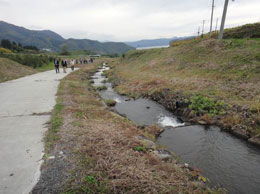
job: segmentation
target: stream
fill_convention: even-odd
[[[260,152],[259,148],[249,144],[245,141],[231,135],[229,133],[223,132],[217,127],[213,126],[191,125],[184,123],[173,114],[167,110],[161,105],[149,99],[140,98],[136,100],[120,95],[112,88],[112,84],[107,82],[107,78],[101,75],[105,70],[109,70],[109,67],[104,64],[102,68],[92,77],[94,82],[93,86],[96,87],[105,85],[108,89],[98,92],[103,99],[114,99],[117,103],[115,108],[118,113],[125,116],[134,123],[138,125],[157,125],[164,129],[164,131],[156,141],[156,143],[165,146],[169,150],[175,153],[180,159],[181,163],[187,163],[191,166],[200,170],[202,174],[210,180],[209,186],[221,186],[228,190],[228,193],[233,194],[256,194],[260,193]]]

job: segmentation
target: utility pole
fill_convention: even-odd
[[[204,30],[205,20],[203,20],[202,35],[203,37],[204,34]]]
[[[224,8],[222,17],[221,28],[220,26],[219,40],[222,40],[223,38],[223,34],[225,23],[227,11],[229,0],[225,0]],[[231,0],[233,1],[235,0]]]
[[[218,25],[218,19],[217,17],[215,30],[217,33]]]
[[[213,0],[212,5],[212,9],[211,18],[210,31],[210,38],[212,34],[213,17],[214,15],[214,9],[215,5],[214,0]]]

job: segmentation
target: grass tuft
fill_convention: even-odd
[[[117,102],[115,100],[109,99],[108,100],[104,100],[104,101],[106,105],[111,107],[115,106]]]
[[[99,86],[95,88],[96,90],[100,91],[107,90],[107,87],[105,86]]]

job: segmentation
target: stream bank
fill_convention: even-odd
[[[187,122],[196,124],[209,125],[213,125],[217,126],[222,130],[226,131],[251,143],[257,146],[260,146],[260,136],[258,135],[254,136],[250,129],[250,128],[255,127],[254,124],[258,125],[258,123],[251,124],[252,119],[253,120],[257,121],[254,114],[248,109],[241,107],[237,106],[233,107],[229,110],[230,114],[231,115],[239,114],[245,121],[246,124],[239,124],[233,125],[230,117],[230,121],[228,115],[226,114],[209,117],[203,113],[195,114],[189,107],[189,103],[185,102],[185,99],[190,99],[190,96],[187,97],[180,93],[174,93],[168,89],[165,89],[159,92],[156,92],[150,95],[143,95],[147,98],[149,98],[161,104],[176,115],[177,115]],[[248,123],[247,120],[251,120]]]
[[[100,96],[104,99],[116,100],[115,110],[129,119],[138,125],[152,125],[156,124],[165,130],[157,140],[157,143],[165,146],[179,156],[180,156],[182,161],[187,162],[192,165],[192,169],[196,169],[209,178],[211,182],[211,185],[218,185],[228,189],[229,193],[258,193],[259,189],[260,172],[258,165],[260,162],[260,152],[256,147],[248,145],[247,143],[230,135],[230,134],[223,132],[217,126],[195,125],[191,125],[181,122],[181,120],[168,110],[171,106],[176,107],[177,103],[179,107],[186,107],[181,103],[171,102],[170,97],[169,99],[167,109],[154,101],[148,99],[140,98],[135,100],[123,95],[120,95],[114,91],[111,83],[107,82],[106,74],[102,73],[110,68],[105,66],[102,70],[96,73],[94,77],[94,86],[97,87],[104,85],[105,89],[99,92]],[[197,121],[202,124],[206,124],[205,122]],[[196,120],[190,120],[194,123]]]
[[[71,74],[61,81],[58,94],[58,101],[51,120],[51,125],[45,140],[47,150],[40,180],[32,192],[34,194],[51,193],[55,194],[62,193],[72,194],[73,193],[178,193],[212,193],[212,191],[207,189],[204,184],[195,180],[186,168],[181,168],[173,161],[167,161],[159,160],[154,154],[143,148],[142,141],[142,131],[138,129],[128,120],[113,113],[105,107],[99,95],[93,88],[88,80],[93,74],[98,64],[98,59],[96,64],[91,64],[84,66],[78,71]],[[150,130],[157,130],[153,128]]]

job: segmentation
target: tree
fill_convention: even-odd
[[[38,51],[40,50],[35,46],[23,46],[24,50],[25,49],[31,50]]]
[[[1,42],[1,45],[3,48],[10,49],[11,51],[12,47],[12,43],[7,39],[3,39]]]
[[[69,55],[68,48],[67,50],[67,45],[65,44],[61,46],[63,47],[62,48],[61,55]]]

